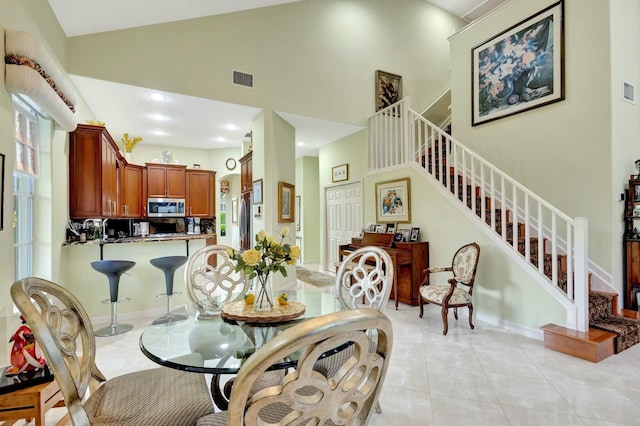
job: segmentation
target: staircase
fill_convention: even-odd
[[[565,308],[567,327],[583,332],[588,331],[587,218],[571,218],[529,190],[413,110],[408,97],[369,117],[369,171],[401,166],[412,166],[448,200],[459,208],[462,213],[535,280]]]
[[[369,171],[401,166],[413,166],[447,199],[454,204],[484,233],[527,272],[566,309],[566,328],[550,324],[544,326],[545,346],[596,362],[620,350],[624,346],[618,343],[629,340],[620,334],[618,325],[607,328],[607,321],[618,324],[616,301],[617,294],[608,299],[613,317],[604,318],[598,325],[601,329],[590,328],[589,303],[594,303],[590,294],[587,247],[588,229],[586,218],[571,218],[547,202],[453,138],[444,130],[436,126],[410,107],[410,97],[380,111],[369,118]],[[627,323],[623,331],[633,333],[635,325]],[[635,332],[640,340],[640,322]]]

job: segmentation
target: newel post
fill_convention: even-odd
[[[588,279],[588,219],[585,217],[579,217],[574,219],[575,234],[574,245],[574,250],[575,268],[574,273],[575,277],[574,282],[574,301],[576,308],[576,327],[578,331],[585,332],[589,330],[589,315],[588,300],[589,296]]]

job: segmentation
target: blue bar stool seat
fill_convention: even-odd
[[[132,261],[110,260],[93,261],[91,265],[95,270],[106,275],[108,278],[110,290],[110,298],[103,301],[103,303],[111,303],[111,324],[108,326],[95,331],[95,335],[101,337],[111,336],[121,334],[131,330],[134,327],[130,324],[117,324],[117,303],[130,300],[129,298],[122,299],[118,299],[119,280],[122,274],[132,268],[136,263]]]
[[[159,297],[166,296],[167,300],[167,314],[153,321],[153,324],[162,324],[173,323],[186,320],[186,316],[172,313],[172,298],[173,294],[180,294],[173,291],[174,276],[176,270],[187,262],[188,258],[187,256],[168,256],[151,259],[150,262],[152,265],[162,270],[165,275],[165,282],[166,292],[157,296]]]

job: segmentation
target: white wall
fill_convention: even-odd
[[[612,262],[613,266],[613,283],[622,283],[624,279],[623,268],[624,263],[621,225],[625,204],[619,197],[628,187],[627,183],[630,176],[639,174],[634,165],[634,161],[640,158],[640,83],[640,57],[638,43],[640,39],[640,28],[637,24],[640,13],[640,2],[633,0],[610,0],[610,21],[611,35],[609,49],[611,53],[611,71],[612,145],[611,168],[612,173],[611,188],[611,232],[613,238]],[[623,80],[633,84],[636,90],[636,103],[632,104],[622,99]]]

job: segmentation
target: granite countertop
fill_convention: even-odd
[[[166,233],[162,234],[152,234],[145,236],[140,236],[117,238],[108,238],[105,240],[88,240],[85,242],[78,241],[64,242],[63,245],[98,245],[102,243],[105,244],[132,243],[146,242],[173,241],[188,240],[212,238],[216,237],[216,234],[197,234],[175,233]]]

